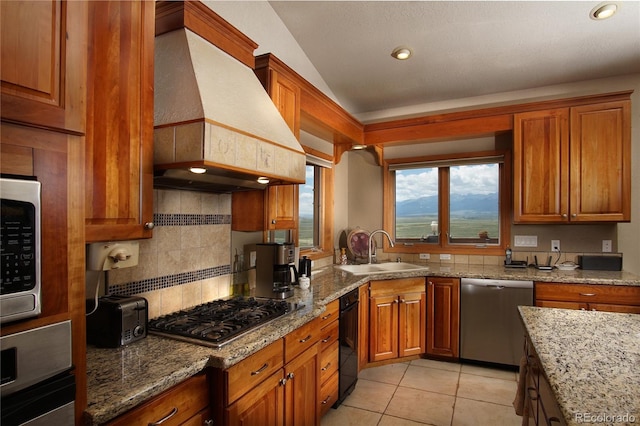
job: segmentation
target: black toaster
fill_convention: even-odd
[[[116,348],[145,338],[147,334],[148,308],[147,300],[143,297],[129,296],[109,295],[100,298],[96,311],[87,316],[87,343],[93,344],[99,347],[105,347]]]

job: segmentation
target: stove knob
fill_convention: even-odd
[[[144,327],[143,327],[139,325],[135,327],[133,331],[133,336],[135,337],[139,337],[144,334]]]

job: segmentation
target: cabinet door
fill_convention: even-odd
[[[399,302],[397,296],[378,296],[370,298],[369,339],[369,362],[398,358],[398,334]]]
[[[271,85],[270,92],[272,100],[287,124],[297,139],[300,137],[300,88],[291,80],[274,70],[270,70],[271,76]]]
[[[514,141],[513,145],[514,177],[514,223],[564,222],[568,221],[569,184],[568,109],[559,109],[514,114]]]
[[[426,322],[426,292],[417,293],[403,294],[399,296],[399,308],[398,341],[399,345],[398,354],[399,357],[422,354],[426,352],[426,334],[425,330]]]
[[[153,106],[155,2],[142,1],[93,1],[89,3],[90,37],[87,124],[86,173],[87,178],[86,197],[86,242],[112,240],[148,238],[152,236],[151,225],[153,218]]]
[[[318,423],[318,416],[319,412],[318,401],[319,388],[318,373],[319,369],[318,346],[316,343],[313,347],[308,349],[285,366],[285,377],[287,380],[285,386],[285,426],[304,425],[314,425]]]
[[[630,221],[631,148],[630,139],[630,101],[620,101],[571,108],[571,141],[570,145],[571,167],[571,221]]]
[[[226,422],[223,424],[234,425],[252,425],[279,426],[283,424],[284,414],[284,390],[283,381],[284,375],[281,369],[255,387],[232,405],[226,409]]]
[[[427,353],[433,355],[445,356],[456,358],[459,356],[459,344],[460,292],[459,279],[451,278],[429,278],[427,289]]]
[[[88,25],[87,20],[87,9],[89,2],[65,1],[0,1],[1,79],[2,91],[0,111],[3,119],[78,135],[84,134],[86,117],[85,107],[87,74],[86,55]]]
[[[272,230],[293,229],[297,228],[298,218],[298,185],[274,185],[267,188],[267,229]]]

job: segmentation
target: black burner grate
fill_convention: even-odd
[[[264,324],[290,311],[290,304],[283,300],[240,297],[235,297],[230,299],[223,299],[210,302],[149,321],[148,330],[159,334],[190,339],[195,339],[214,347],[219,347],[238,337],[246,332]]]

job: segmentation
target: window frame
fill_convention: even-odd
[[[383,163],[383,220],[384,228],[391,233],[395,241],[395,174],[389,166],[425,162],[447,162],[453,165],[457,160],[462,163],[466,160],[502,156],[504,160],[499,167],[499,192],[500,244],[482,246],[463,243],[450,243],[446,235],[449,231],[449,180],[444,178],[445,170],[438,169],[439,178],[438,189],[439,197],[438,216],[439,232],[440,236],[437,243],[429,243],[416,241],[408,244],[398,243],[392,249],[387,241],[383,241],[385,252],[398,253],[440,253],[482,255],[503,255],[506,249],[510,245],[511,223],[511,199],[512,185],[511,154],[510,150],[494,150],[490,151],[473,152],[447,155],[428,156],[393,159],[385,159]]]
[[[318,213],[314,219],[314,229],[317,225],[319,235],[317,238],[318,243],[316,247],[300,249],[300,256],[306,256],[311,259],[318,259],[326,257],[333,256],[333,218],[334,170],[335,164],[330,167],[324,167],[310,163],[306,164],[315,166],[314,183],[320,185],[319,191],[315,184],[314,187],[314,203],[318,203],[317,207]],[[303,149],[308,153],[326,160],[333,163],[333,159],[314,150],[304,146]],[[296,243],[299,247],[299,231],[296,236]]]

